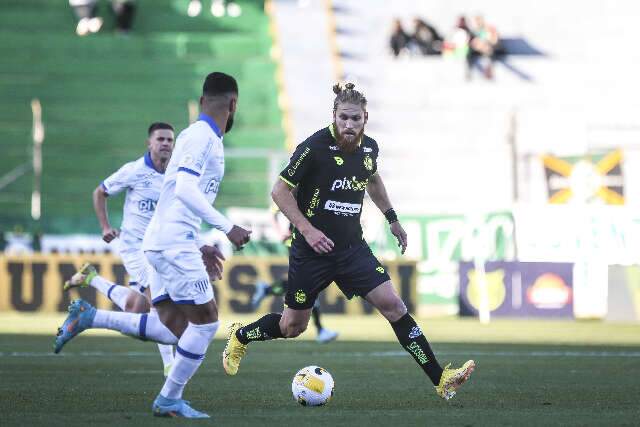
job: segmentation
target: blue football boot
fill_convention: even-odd
[[[54,353],[59,353],[64,345],[84,330],[91,327],[94,318],[96,314],[96,308],[94,307],[84,300],[79,299],[74,301],[69,305],[68,310],[69,314],[61,327],[58,331],[54,346]]]
[[[169,399],[159,394],[154,401],[152,407],[153,416],[164,417],[172,417],[195,418],[211,418],[208,414],[193,409],[189,404],[189,402],[182,399]]]

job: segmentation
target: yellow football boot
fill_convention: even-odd
[[[229,335],[227,343],[223,353],[223,365],[225,372],[229,375],[236,375],[238,371],[241,359],[245,354],[247,349],[247,345],[241,343],[236,336],[236,331],[243,326],[241,323],[232,323],[229,328]]]
[[[439,383],[435,388],[438,395],[443,399],[448,400],[454,397],[457,389],[465,383],[469,378],[471,374],[475,369],[475,362],[472,360],[468,360],[462,367],[454,369],[449,369],[450,363],[445,367]]]

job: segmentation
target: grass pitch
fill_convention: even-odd
[[[444,402],[436,396],[430,383],[411,357],[392,341],[338,341],[324,346],[305,340],[258,343],[251,345],[237,377],[227,377],[222,370],[220,354],[224,345],[222,339],[214,342],[200,370],[188,386],[185,395],[195,407],[212,415],[213,419],[196,424],[233,426],[344,425],[450,425],[454,426],[539,425],[637,425],[640,418],[640,385],[640,327],[566,322],[546,322],[552,338],[564,327],[568,342],[583,328],[594,330],[596,345],[577,345],[547,344],[535,333],[541,322],[502,322],[484,329],[503,331],[494,337],[520,342],[517,337],[533,336],[529,343],[513,344],[473,342],[434,342],[433,347],[441,363],[451,361],[457,365],[472,357],[477,363],[477,370],[452,401]],[[66,346],[61,356],[51,354],[52,336],[0,334],[0,405],[2,426],[61,425],[184,425],[187,421],[154,418],[149,407],[163,382],[160,358],[154,345],[119,336],[80,336]],[[336,383],[336,396],[327,406],[316,408],[302,407],[293,401],[290,390],[291,379],[298,369],[311,364],[323,365],[333,376]],[[453,320],[420,323],[428,330],[433,328],[457,330],[461,341],[465,327],[473,333],[476,324]],[[622,346],[615,337],[626,330]],[[606,342],[607,328],[611,343]]]

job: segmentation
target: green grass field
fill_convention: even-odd
[[[259,343],[252,345],[237,377],[225,377],[219,357],[225,341],[215,340],[200,370],[188,386],[185,396],[197,408],[210,413],[214,418],[197,424],[236,425],[370,425],[452,425],[456,426],[505,425],[638,425],[640,418],[640,326],[584,322],[498,321],[483,327],[470,320],[426,320],[419,322],[434,339],[433,347],[441,362],[451,361],[458,365],[469,357],[477,361],[477,369],[470,381],[451,402],[445,402],[436,397],[428,380],[414,362],[387,333],[384,322],[379,319],[358,319],[357,331],[341,318],[327,317],[327,325],[341,329],[343,339],[325,346],[306,340]],[[154,345],[115,335],[78,337],[67,346],[61,355],[51,355],[52,335],[2,334],[0,338],[0,425],[182,425],[185,421],[157,419],[151,415],[150,406],[163,381],[160,358]],[[290,391],[290,381],[298,369],[311,364],[323,366],[335,377],[335,398],[326,407],[306,408],[293,401]],[[370,331],[379,341],[346,341],[357,336],[370,336],[362,331]]]

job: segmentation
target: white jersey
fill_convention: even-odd
[[[143,250],[159,251],[181,247],[193,247],[196,243],[200,229],[202,219],[196,215],[176,197],[175,192],[177,173],[189,173],[200,178],[197,185],[211,205],[215,201],[224,173],[224,153],[221,133],[213,120],[204,115],[200,115],[198,120],[180,133],[176,141],[175,148],[165,173],[165,177],[156,209],[156,213],[151,220],[143,241]]]
[[[164,175],[155,169],[149,151],[144,156],[135,161],[127,163],[101,183],[106,194],[110,196],[117,194],[126,189],[126,193],[121,228],[121,238],[124,240],[141,242],[147,227],[153,215],[159,197]]]

